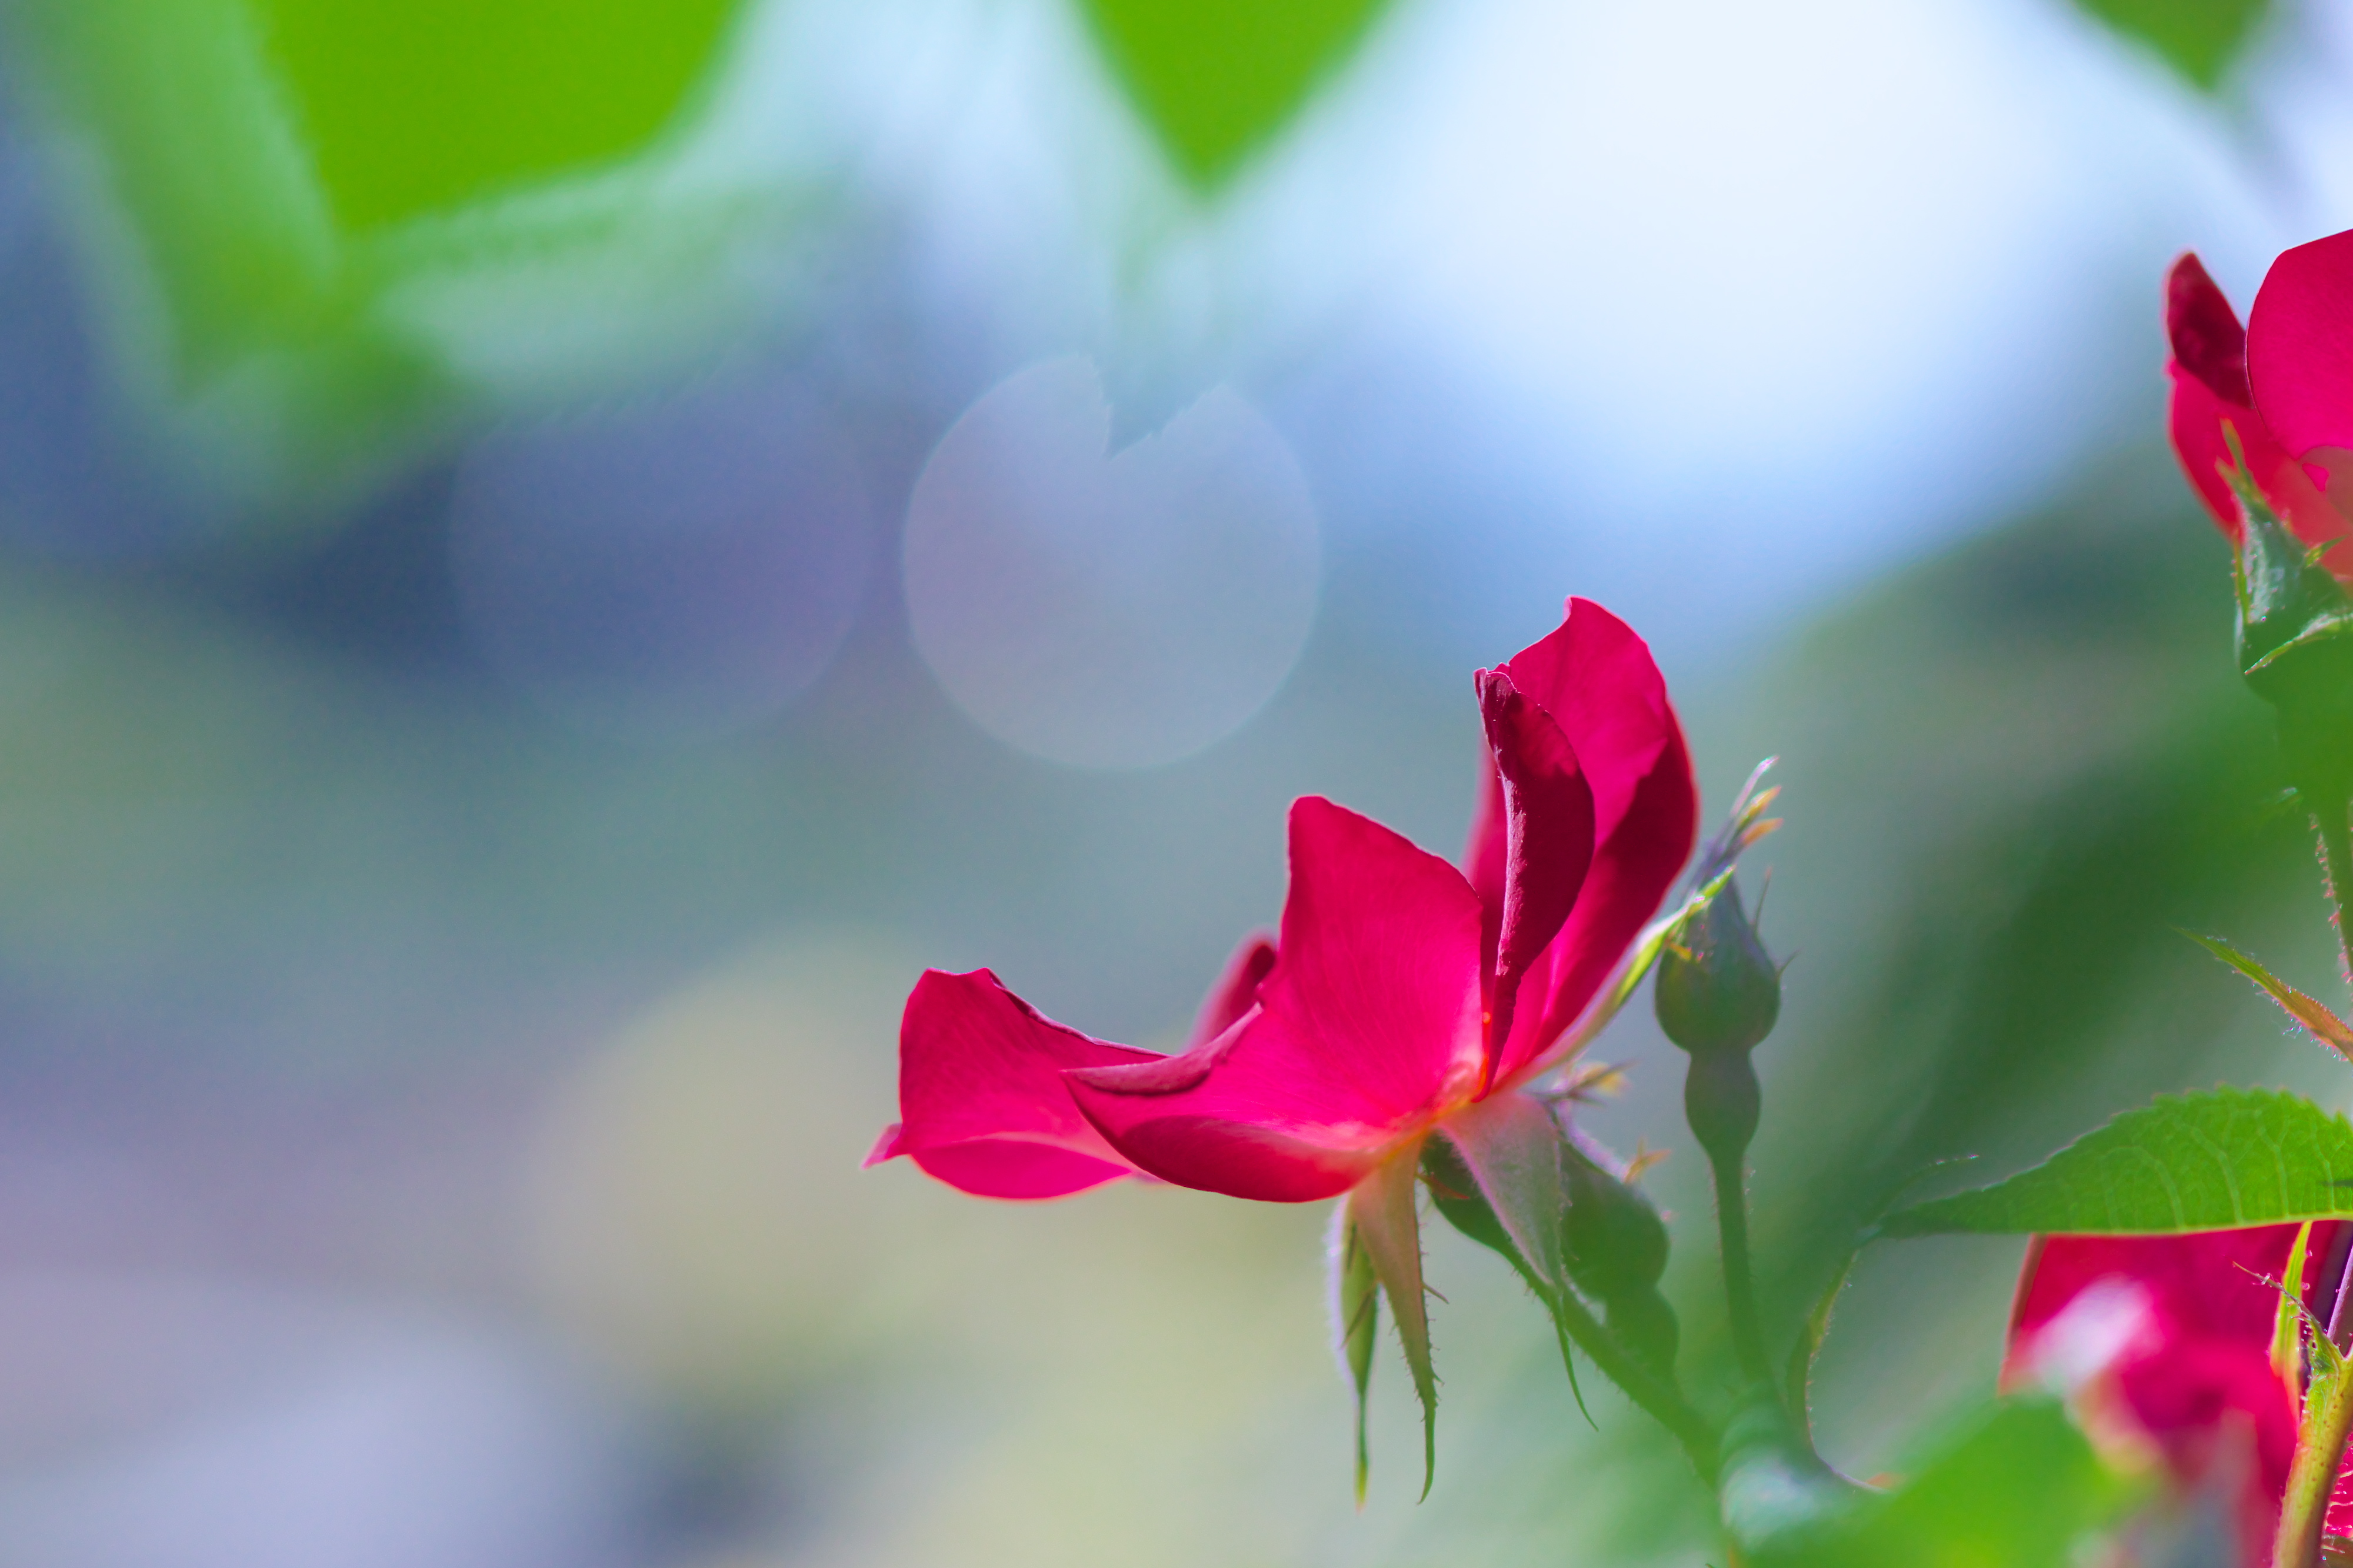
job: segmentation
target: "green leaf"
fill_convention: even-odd
[[[2311,1035],[2349,1058],[2353,1058],[2353,1029],[2322,1003],[2274,976],[2262,963],[2219,941],[2185,931],[2188,936],[2269,994],[2275,1003]]]
[[[2000,1405],[1928,1462],[1910,1482],[1892,1496],[1862,1495],[1842,1520],[1778,1539],[1751,1559],[1756,1568],[2061,1568],[2082,1560],[2076,1553],[2085,1535],[2112,1517],[2129,1494],[2121,1481],[2100,1463],[2087,1441],[2055,1400],[2030,1398]]]
[[[1859,1250],[1850,1252],[1835,1271],[1810,1310],[1791,1353],[1786,1374],[1785,1403],[1799,1438],[1810,1444],[1810,1389],[1813,1368],[1828,1333],[1836,1303],[1845,1289],[1860,1254]]]
[[[1131,99],[1186,178],[1199,189],[1215,188],[1280,127],[1366,32],[1383,0],[1082,0],[1086,15]]]
[[[2125,1112],[2038,1165],[1990,1186],[1906,1207],[1887,1217],[1879,1229],[1886,1237],[1912,1237],[1947,1233],[2154,1235],[2187,1233],[2353,1215],[2353,1125],[2296,1095],[2260,1089],[2221,1089],[2158,1099],[2150,1106]]]
[[[2267,16],[2267,0],[2079,0],[2084,9],[2124,34],[2151,47],[2193,83],[2211,90]]]
[[[373,479],[389,457],[445,434],[453,410],[470,418],[518,390],[574,396],[637,376],[643,363],[740,324],[759,291],[713,278],[720,237],[790,216],[806,196],[764,175],[736,174],[691,189],[631,176],[683,146],[703,85],[716,79],[740,0],[23,0],[9,38],[40,90],[27,103],[82,158],[90,200],[67,205],[96,289],[101,337],[129,360],[127,409],[225,493],[251,527],[333,515],[317,501]],[[568,344],[565,279],[590,276],[620,334]]]
[[[1372,1356],[1378,1329],[1378,1283],[1371,1258],[1345,1205],[1335,1221],[1334,1317],[1341,1357],[1349,1373],[1356,1399],[1355,1451],[1355,1492],[1359,1509],[1365,1502],[1368,1472],[1367,1398]]]
[[[676,117],[712,65],[738,0],[250,0],[269,57],[292,95],[297,121],[340,226],[353,233],[456,205],[475,196],[625,157],[641,149]]]

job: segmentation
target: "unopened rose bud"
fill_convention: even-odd
[[[1680,1336],[1678,1319],[1656,1286],[1644,1286],[1605,1301],[1605,1323],[1609,1330],[1646,1368],[1663,1380],[1672,1382]]]
[[[1726,879],[1683,924],[1659,960],[1654,992],[1655,1015],[1671,1041],[1694,1054],[1746,1053],[1769,1035],[1778,1017],[1780,976],[1742,905],[1736,879]]]
[[[1562,1227],[1565,1260],[1571,1277],[1581,1289],[1607,1302],[1653,1287],[1664,1271],[1670,1245],[1665,1226],[1651,1200],[1636,1187],[1614,1176],[1570,1145],[1563,1148],[1569,1202]]]

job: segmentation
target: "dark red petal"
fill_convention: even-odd
[[[1213,1042],[1166,1061],[1071,1072],[1071,1096],[1111,1143],[1137,1166],[1173,1183],[1248,1197],[1293,1202],[1343,1192],[1443,1109],[1470,1097],[1482,1067],[1480,906],[1455,868],[1370,820],[1313,795],[1294,803],[1291,821],[1291,881],[1275,965],[1259,989],[1260,1007]]]
[[[1271,969],[1277,952],[1272,936],[1260,931],[1245,938],[1229,958],[1223,971],[1206,996],[1186,1043],[1188,1051],[1216,1038],[1257,1004],[1258,988]]]
[[[2253,405],[2247,373],[2247,337],[2234,311],[2194,253],[2186,253],[2176,261],[2167,282],[2167,325],[2173,363],[2222,402],[2243,407]]]
[[[1522,977],[1560,930],[1576,903],[1595,852],[1595,803],[1576,752],[1551,715],[1519,691],[1506,669],[1479,672],[1475,679],[1485,731],[1501,782],[1505,826],[1504,879],[1489,1000],[1489,1077],[1509,1036],[1514,999]]]
[[[1062,1076],[1065,1068],[1161,1062],[1159,1055],[1098,1040],[1042,1017],[984,969],[959,975],[926,971],[907,1000],[901,1032],[901,1124],[884,1133],[867,1163],[906,1154],[941,1180],[980,1195],[1025,1199],[1063,1195],[1131,1173],[1133,1167],[1108,1144],[1073,1104]]]
[[[1502,783],[1491,745],[1481,749],[1481,777],[1478,798],[1462,860],[1462,870],[1479,897],[1487,914],[1488,961],[1492,966],[1493,945],[1500,932],[1508,847],[1508,819]]]
[[[2250,310],[2245,357],[2253,403],[2278,443],[2294,458],[2307,458],[2316,447],[2353,447],[2353,230],[2293,247],[2274,260]]]
[[[1575,754],[1593,800],[1596,850],[1573,909],[1558,933],[1529,969],[1495,1077],[1504,1082],[1540,1065],[1546,1052],[1581,1014],[1662,901],[1690,856],[1698,834],[1698,795],[1683,732],[1649,647],[1630,627],[1599,605],[1582,598],[1570,600],[1567,616],[1557,630],[1516,655],[1504,668],[1516,689],[1548,712]]]

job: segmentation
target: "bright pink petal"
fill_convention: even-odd
[[[886,1131],[866,1161],[869,1165],[903,1154],[941,1180],[978,1195],[1026,1199],[1061,1196],[1133,1173],[1134,1167],[1110,1146],[1073,1104],[1062,1076],[1065,1068],[1165,1061],[1154,1053],[1094,1039],[1047,1019],[1003,987],[991,972],[979,969],[967,974],[926,971],[907,1000],[901,1032],[901,1122]]]
[[[2353,230],[2290,248],[2274,261],[2258,292],[2249,321],[2246,356],[2253,403],[2282,446],[2299,458],[2322,447],[2353,447]]]
[[[1070,1195],[1137,1173],[1124,1158],[1098,1159],[1053,1146],[1001,1138],[978,1140],[935,1149],[910,1151],[913,1163],[934,1177],[970,1194],[1010,1200],[1040,1200]]]
[[[1529,971],[1495,1077],[1505,1082],[1542,1066],[1545,1053],[1584,1010],[1661,902],[1691,854],[1698,832],[1698,795],[1683,731],[1647,645],[1629,627],[1600,605],[1572,598],[1563,626],[1504,665],[1515,688],[1549,713],[1576,755],[1593,800],[1595,844],[1592,860],[1569,917]]]
[[[1272,967],[1277,952],[1272,936],[1261,931],[1244,939],[1205,998],[1187,1042],[1187,1051],[1211,1042],[1256,1005],[1258,989]]]
[[[1176,1184],[1253,1198],[1303,1202],[1350,1188],[1395,1147],[1474,1092],[1481,1066],[1480,903],[1455,868],[1380,826],[1317,796],[1296,801],[1291,816],[1291,882],[1274,967],[1259,988],[1260,1008],[1216,1040],[1182,1056],[1141,1065],[1080,1070],[1068,1075],[1073,1099],[1115,1148],[1142,1169]]]
[[[2240,1527],[2253,1563],[2264,1561],[2295,1445],[2295,1415],[2287,1391],[2271,1365],[2270,1353],[2278,1298],[2270,1283],[2283,1275],[2297,1226],[2287,1225],[2190,1236],[2158,1237],[2038,1237],[2028,1256],[2012,1316],[2005,1380],[2017,1383],[2054,1360],[2104,1389],[2112,1406],[2157,1446],[2182,1486],[2199,1485],[2230,1444],[2252,1436],[2255,1465],[2240,1506]],[[2339,1227],[2320,1224],[2315,1226],[2306,1288],[2307,1307],[2326,1309],[2336,1287],[2327,1266]],[[2129,1331],[2105,1331],[2084,1317],[2105,1298],[2134,1314]]]
[[[1558,932],[1574,907],[1594,855],[1596,803],[1573,748],[1551,715],[1518,690],[1507,670],[1480,671],[1475,679],[1484,729],[1501,784],[1505,830],[1504,889],[1492,964],[1488,1073],[1492,1079],[1503,1045],[1507,1040],[1521,978]]]
[[[2173,1237],[2052,1237],[2039,1239],[2023,1273],[2011,1322],[2012,1342],[2042,1327],[2084,1289],[2104,1279],[2126,1279],[2146,1290],[2166,1317],[2182,1331],[2260,1346],[2268,1353],[2277,1297],[2258,1277],[2276,1279],[2284,1273],[2297,1226],[2292,1224]],[[2316,1225],[2310,1289],[2319,1292],[2319,1263],[2334,1227]]]
[[[2172,387],[2169,410],[2169,429],[2172,444],[2188,479],[2227,537],[2236,544],[2242,531],[2239,500],[2226,476],[2232,461],[2225,434],[2226,423],[2236,434],[2253,466],[2267,457],[2284,457],[2271,442],[2251,409],[2221,401],[2206,384],[2176,364],[2168,367]]]

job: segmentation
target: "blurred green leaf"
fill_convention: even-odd
[[[2265,16],[2268,0],[2079,0],[2085,9],[2116,30],[2150,46],[2190,80],[2211,90]]]
[[[2060,1568],[2081,1560],[2077,1553],[2084,1537],[2112,1516],[2127,1494],[2117,1478],[2103,1466],[2057,1401],[2033,1398],[2002,1405],[1935,1458],[1907,1485],[1885,1499],[1865,1498],[1842,1523],[1757,1554],[1754,1568]]]
[[[31,0],[21,9],[48,100],[89,142],[105,173],[105,188],[137,225],[141,258],[168,317],[169,382],[182,395],[246,365],[243,392],[263,378],[292,389],[282,402],[301,424],[366,423],[408,405],[432,374],[418,355],[366,319],[372,293],[353,271],[317,192],[305,153],[258,51],[256,20],[237,0]]]
[[[350,491],[405,448],[511,398],[578,397],[677,363],[739,329],[768,285],[713,279],[727,237],[802,221],[813,191],[761,170],[690,184],[631,178],[638,163],[683,143],[741,0],[25,0],[15,13],[33,104],[67,153],[67,214],[98,289],[99,331],[140,421],[257,521],[322,508],[283,505]],[[575,331],[583,300],[563,286],[594,276],[600,331]]]
[[[353,232],[446,208],[487,193],[627,156],[639,150],[672,121],[711,65],[737,0],[253,0],[268,54],[292,90],[300,132],[340,225]]]
[[[1883,1223],[1882,1234],[1898,1237],[1956,1233],[2155,1235],[2223,1229],[2353,1215],[2353,1125],[2298,1096],[2267,1089],[2223,1089],[2161,1098],[2149,1106],[2125,1112],[2038,1165],[1994,1185],[1899,1209]]]
[[[1184,175],[1199,189],[1219,185],[1289,117],[1366,33],[1382,0],[1083,0],[1084,10],[1129,95]]]

